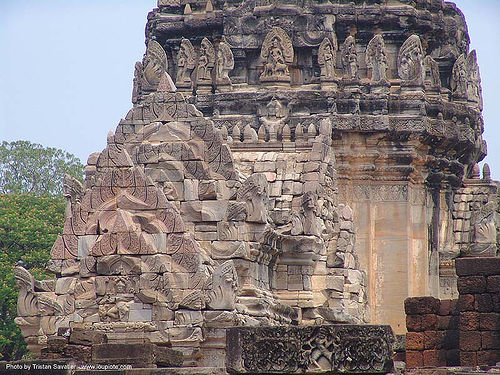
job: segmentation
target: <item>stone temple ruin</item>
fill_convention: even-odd
[[[107,138],[107,148],[89,157],[84,185],[69,177],[63,182],[67,204],[64,230],[53,245],[49,267],[57,278],[38,282],[22,266],[15,269],[20,290],[17,322],[33,355],[48,359],[68,357],[83,363],[132,363],[147,367],[177,366],[221,369],[221,373],[279,373],[332,371],[342,373],[386,373],[392,371],[394,334],[406,333],[405,298],[427,295],[446,300],[458,297],[455,258],[498,255],[498,188],[485,164],[482,179],[477,162],[484,158],[481,82],[475,51],[469,51],[469,39],[463,15],[454,4],[438,0],[324,0],[159,0],[158,7],[147,16],[145,57],[135,67],[131,110]]]

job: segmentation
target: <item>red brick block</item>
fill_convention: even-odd
[[[459,346],[460,350],[465,351],[476,351],[480,349],[481,347],[481,336],[479,332],[471,331],[460,331],[459,338]]]
[[[421,325],[422,331],[431,331],[438,330],[439,325],[438,320],[438,316],[434,314],[426,314],[422,316],[422,320]]]
[[[481,346],[483,350],[500,349],[500,332],[498,331],[484,331],[480,333],[481,335]],[[500,358],[497,360],[500,361]]]
[[[445,332],[445,334],[443,344],[444,349],[454,350],[459,348],[459,331],[457,330],[449,330]]]
[[[458,278],[457,283],[458,290],[459,294],[473,294],[484,293],[486,290],[486,278],[482,276],[466,276]]]
[[[407,315],[406,318],[406,323],[407,331],[412,332],[418,332],[422,331],[421,325],[422,321],[422,319],[421,315]]]
[[[444,340],[445,334],[447,332],[441,331],[428,331],[424,332],[424,349],[429,350],[442,349],[444,344]]]
[[[475,350],[474,352],[460,351],[460,366],[469,366],[467,367],[477,366],[477,358]]]
[[[446,351],[444,350],[427,350],[423,352],[423,359],[424,367],[437,367],[446,366]]]
[[[496,292],[496,293],[500,292],[500,275],[494,275],[492,276],[488,276],[487,279],[487,291],[492,292]]]
[[[406,347],[407,351],[410,350],[424,350],[424,333],[420,332],[408,332],[406,336]]]
[[[479,327],[480,325],[480,330],[485,331],[489,330],[494,331],[500,331],[500,313],[480,313],[480,320]]]
[[[458,258],[455,260],[456,272],[459,277],[464,276],[468,276],[481,275],[483,276],[496,275],[500,274],[500,257],[486,257],[482,258]]]
[[[460,330],[465,331],[479,331],[480,314],[476,312],[461,312],[460,315]]]
[[[474,295],[468,294],[464,294],[459,296],[457,304],[457,307],[460,312],[467,311],[475,311],[475,300]]]
[[[409,368],[418,368],[423,367],[423,353],[419,351],[415,351],[407,350],[406,353],[406,367]]]
[[[494,350],[486,350],[484,351],[478,351],[477,354],[477,364],[480,365],[494,366],[500,359],[500,351]]]
[[[475,304],[477,311],[482,312],[492,312],[493,310],[493,303],[491,294],[487,293],[483,294],[481,294],[475,295]]]
[[[440,301],[433,297],[412,297],[406,299],[404,303],[406,315],[432,314],[438,314],[440,307]]]

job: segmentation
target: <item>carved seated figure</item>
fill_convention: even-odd
[[[282,49],[279,43],[278,37],[272,40],[272,45],[269,51],[269,54],[267,62],[264,67],[263,75],[267,77],[278,76],[284,76],[289,74],[288,70],[288,66],[286,65]]]

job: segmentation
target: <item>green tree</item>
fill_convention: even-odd
[[[0,144],[0,193],[7,194],[31,193],[37,195],[45,195],[43,194],[56,195],[62,193],[62,181],[65,173],[69,174],[81,180],[83,175],[83,166],[78,158],[71,154],[55,148],[46,147],[26,141],[5,142],[5,141]]]
[[[75,156],[61,150],[50,148],[24,141],[9,142],[0,143],[0,359],[7,360],[20,359],[26,352],[26,346],[20,331],[14,323],[14,319],[17,315],[17,298],[18,292],[13,272],[14,267],[21,259],[24,264],[37,279],[52,277],[44,270],[50,255],[50,250],[57,236],[63,229],[65,201],[62,196],[63,176],[67,173],[81,180],[83,173],[83,166]]]
[[[14,323],[14,319],[17,314],[17,289],[13,272],[13,268],[20,259],[37,279],[51,277],[45,270],[45,266],[49,258],[50,249],[63,225],[65,203],[63,197],[41,196],[35,196],[31,194],[5,194],[0,196],[0,358],[7,360],[20,359],[27,351],[20,331]]]

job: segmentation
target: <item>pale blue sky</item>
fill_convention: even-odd
[[[45,145],[64,149],[76,155],[85,163],[89,154],[104,149],[107,131],[114,130],[120,119],[125,116],[131,105],[131,94],[134,63],[142,58],[144,50],[144,30],[147,13],[157,5],[155,0],[0,0],[0,141],[27,140]],[[498,73],[500,38],[500,0],[458,0],[454,2],[465,12],[472,43],[470,49],[477,49],[483,84],[485,128],[489,151],[487,159],[491,166],[494,178],[500,179],[500,128],[498,124],[500,117],[500,77]]]

